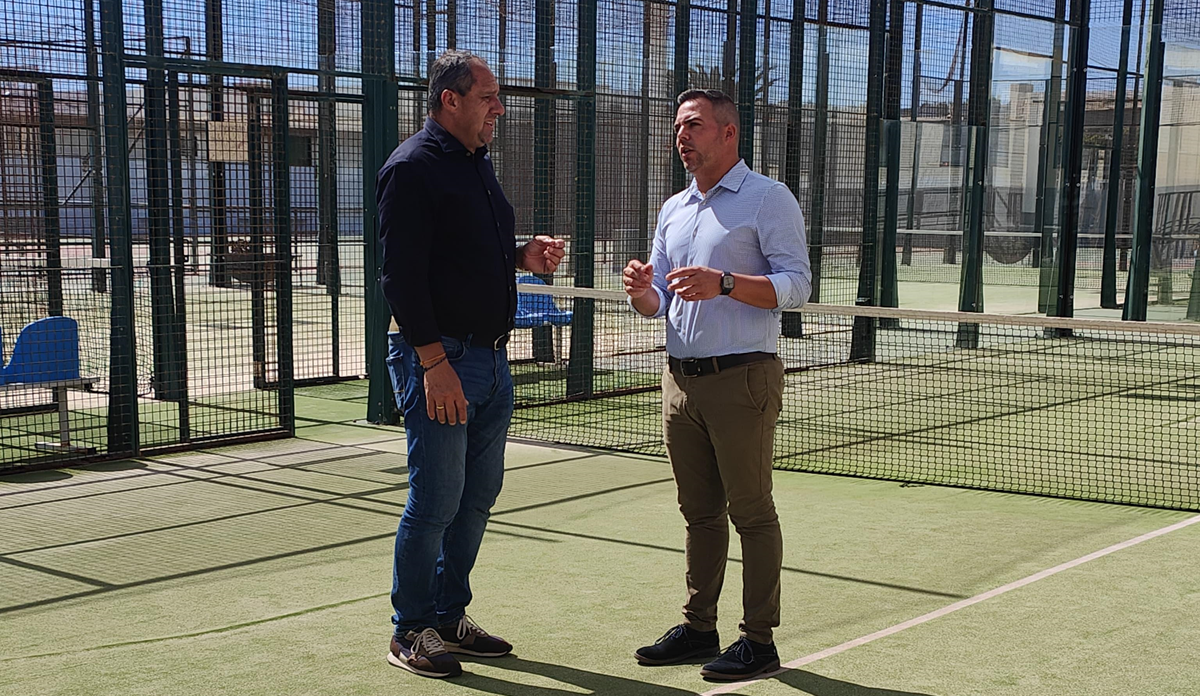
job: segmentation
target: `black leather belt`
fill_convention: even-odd
[[[775,359],[776,355],[772,353],[760,352],[750,352],[752,353],[735,354],[705,358],[681,359],[669,357],[669,366],[672,373],[679,374],[688,377],[696,377],[719,373],[720,371],[748,363]]]
[[[505,347],[509,339],[509,333],[503,333],[499,337],[489,338],[477,335],[470,336],[469,346],[476,348],[486,348],[497,351]]]

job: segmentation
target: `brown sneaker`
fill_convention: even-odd
[[[437,631],[449,652],[481,657],[498,657],[506,655],[512,651],[513,647],[510,643],[496,636],[491,635],[481,628],[469,617],[465,615],[457,622],[440,627]]]
[[[421,631],[409,631],[405,636],[392,638],[387,659],[389,663],[422,676],[435,678],[454,677],[462,674],[462,669],[456,658],[448,652],[437,631],[431,628],[427,628]]]

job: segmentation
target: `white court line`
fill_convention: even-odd
[[[730,693],[765,680],[777,674],[804,666],[930,621],[1030,584],[1088,562],[1200,522],[1199,515],[1119,543],[1007,584],[893,626],[783,664],[779,670],[750,680],[731,683],[705,692],[700,696],[714,696]]]

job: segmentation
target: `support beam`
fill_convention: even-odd
[[[1078,237],[1080,194],[1084,140],[1090,34],[1090,0],[1072,0],[1072,39],[1069,57],[1069,66],[1064,161],[1060,217],[1059,252],[1057,258],[1057,289],[1054,316],[1073,317]]]
[[[690,0],[677,0],[675,15],[675,33],[673,67],[674,91],[672,98],[672,106],[674,98],[689,88],[689,81],[690,14],[691,16]],[[687,184],[686,172],[679,157],[674,152],[671,171],[672,191],[682,190]]]
[[[247,95],[247,186],[249,213],[249,243],[237,256],[243,278],[250,278],[253,379],[254,389],[267,389],[266,288],[268,276],[265,246],[266,229],[264,169],[263,151],[265,134],[262,125],[262,112],[261,95],[251,90]]]
[[[824,230],[828,158],[827,138],[829,127],[829,96],[830,74],[827,25],[829,14],[829,0],[820,0],[818,6],[819,18],[816,55],[817,67],[814,113],[812,164],[810,179],[811,216],[809,230],[809,250],[812,281],[811,302],[821,302],[821,290]]]
[[[556,191],[556,98],[545,93],[534,98],[533,165],[534,190],[533,211],[533,230],[535,235],[555,235]],[[555,39],[555,0],[535,0],[535,22],[534,71],[535,87],[551,91],[557,84],[556,68],[553,54]],[[553,328],[546,326],[532,329],[533,354],[535,361],[549,363],[555,362]],[[549,285],[553,283],[553,276],[538,276]]]
[[[1150,0],[1152,4],[1147,31],[1147,64],[1145,74],[1144,96],[1139,133],[1140,137],[1131,264],[1123,312],[1124,320],[1145,321],[1147,317],[1152,237],[1153,232],[1156,176],[1158,160],[1159,136],[1165,51],[1165,45],[1162,39],[1162,26],[1165,0]]]
[[[387,336],[391,313],[381,291],[382,253],[379,234],[375,186],[377,173],[398,143],[398,87],[395,78],[395,3],[390,0],[363,0],[361,21],[363,89],[362,133],[363,143],[364,279],[366,356],[369,381],[367,420],[374,423],[393,424],[399,421],[391,381],[386,364],[388,347]]]
[[[341,279],[338,213],[337,166],[336,79],[336,23],[335,0],[318,0],[318,66],[322,72],[318,79],[318,160],[317,164],[318,186],[318,239],[317,282],[324,285],[330,302],[331,332],[330,345],[332,368],[329,376],[337,377],[341,375],[340,348],[341,342],[340,319]]]
[[[86,47],[88,148],[86,175],[89,181],[92,218],[92,259],[102,259],[107,257],[105,209],[105,194],[102,157],[103,149],[103,127],[101,121],[98,43],[95,32],[95,0],[84,0],[83,5],[85,43]],[[99,293],[108,292],[108,271],[101,267],[92,269],[92,291]]]
[[[139,453],[135,319],[133,301],[133,265],[128,140],[123,11],[121,0],[99,0],[100,16],[104,108],[106,177],[108,184],[108,216],[110,237],[112,294],[111,299],[109,357],[109,393],[107,423],[107,453],[134,456]]]
[[[757,84],[756,60],[757,56],[756,40],[757,34],[758,0],[741,0],[739,62],[736,100],[738,101],[739,119],[739,150],[748,167],[754,168],[755,97]]]
[[[231,283],[227,261],[228,251],[227,186],[226,163],[209,161],[210,233],[209,284],[218,287],[229,287]],[[206,59],[217,63],[223,60],[223,0],[205,0]],[[224,83],[222,75],[210,75],[208,79],[209,87],[209,119],[213,122],[224,122]]]
[[[963,256],[960,286],[959,312],[982,312],[984,308],[983,286],[984,218],[986,195],[991,103],[991,82],[994,24],[991,0],[978,0],[976,5],[978,10],[973,16],[970,100],[968,118],[970,151],[967,165],[970,187],[964,231]],[[978,324],[964,323],[959,326],[957,345],[961,348],[978,348]]]
[[[1127,96],[1128,66],[1128,56],[1130,47],[1133,0],[1124,0],[1123,15],[1115,92],[1112,143],[1107,181],[1108,187],[1106,205],[1104,243],[1102,257],[1101,306],[1108,309],[1118,308],[1117,295],[1117,248],[1116,239],[1119,226],[1120,202],[1122,195],[1122,172],[1125,126],[1125,104]]]
[[[884,78],[886,67],[887,21],[888,0],[871,0],[870,7],[866,111],[865,156],[864,166],[862,236],[857,298],[855,303],[859,306],[878,306],[881,275],[879,240],[879,174],[884,98]],[[873,317],[855,317],[850,353],[850,362],[874,361],[875,356],[875,343],[877,323]]]
[[[577,101],[576,156],[575,238],[573,246],[575,287],[593,287],[595,259],[596,128],[597,0],[580,0],[578,4],[579,30],[576,65],[577,69],[576,80],[580,95]],[[594,390],[594,299],[574,298],[573,315],[566,392],[568,397],[591,397]]]
[[[178,439],[182,444],[191,440],[188,380],[186,302],[186,264],[182,142],[180,110],[181,106],[179,76],[175,71],[167,77],[169,158],[171,179],[170,201],[171,215],[172,266],[171,271],[174,294],[172,337],[173,358],[177,369]]]
[[[53,87],[51,81],[39,81],[36,86],[38,102],[41,216],[45,238],[47,297],[46,310],[49,316],[62,316],[64,312],[61,249],[61,227],[55,122],[55,107]]]
[[[1061,164],[1062,132],[1062,75],[1064,32],[1066,20],[1066,0],[1055,0],[1055,23],[1052,54],[1043,121],[1043,147],[1040,152],[1038,179],[1038,199],[1035,206],[1035,232],[1040,233],[1040,245],[1038,254],[1039,276],[1039,312],[1050,314],[1053,308],[1053,296],[1057,283],[1055,276],[1056,268],[1055,220],[1057,207],[1057,173]]]
[[[801,152],[803,121],[803,104],[805,33],[804,5],[794,7],[789,33],[788,72],[788,92],[784,173],[784,183],[798,200],[801,194],[800,184],[802,167]],[[803,336],[803,316],[797,312],[784,312],[781,322],[781,332],[784,337],[798,338]]]
[[[272,106],[272,130],[271,145],[273,181],[273,232],[274,262],[267,267],[274,269],[276,335],[277,389],[280,427],[290,435],[295,435],[295,415],[293,349],[292,243],[290,153],[289,148],[289,104],[287,74],[281,70],[272,80],[271,96]]]
[[[144,122],[146,159],[147,215],[153,361],[152,382],[155,398],[176,402],[180,397],[179,370],[176,363],[175,332],[176,327],[174,294],[171,277],[171,252],[166,97],[166,78],[163,69],[152,68],[146,71]],[[164,55],[163,20],[163,0],[143,0],[147,58],[160,60]]]
[[[921,165],[921,130],[918,122],[921,105],[922,55],[923,31],[923,5],[917,3],[915,8],[913,62],[910,119],[913,123],[913,153],[912,170],[906,209],[906,229],[910,230],[915,229],[915,213]],[[901,265],[912,266],[914,234],[905,234],[901,261]]]
[[[899,211],[900,158],[901,142],[901,114],[900,106],[902,87],[905,1],[901,0],[891,0],[890,4],[884,87],[883,119],[886,173],[884,217],[882,233],[879,243],[881,277],[880,290],[880,307],[898,307],[897,234]],[[883,320],[880,326],[887,327],[896,325],[894,320]]]

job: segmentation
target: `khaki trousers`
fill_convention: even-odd
[[[777,358],[740,365],[711,375],[688,377],[666,370],[663,376],[663,408],[664,438],[677,485],[679,506],[686,523],[686,569],[687,601],[682,608],[687,626],[705,632],[716,628],[718,601],[723,583],[728,552],[730,519],[740,538],[743,561],[743,616],[739,631],[754,642],[769,643],[780,620],[780,576],[782,561],[782,536],[772,496],[772,462],[774,431],[782,405],[784,365]]]

